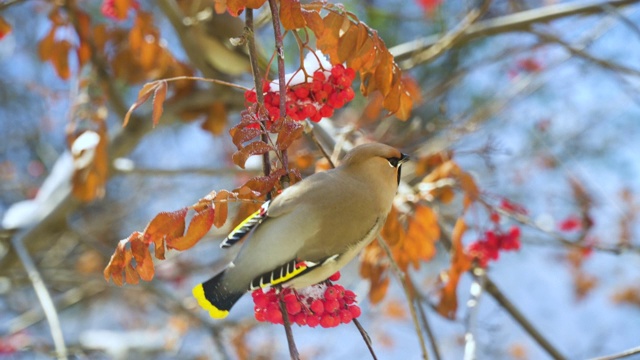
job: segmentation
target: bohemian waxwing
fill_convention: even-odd
[[[331,170],[314,174],[286,189],[272,201],[264,203],[260,209],[237,226],[221,244],[222,249],[231,246],[247,236],[237,256],[222,272],[193,289],[193,294],[201,307],[209,311],[212,318],[225,318],[232,307],[246,292],[276,284],[299,289],[324,281],[344,266],[364,247],[378,235],[390,211],[400,178],[401,165],[408,160],[408,156],[389,146],[377,143],[359,145],[346,154],[340,166]]]

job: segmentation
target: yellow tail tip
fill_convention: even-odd
[[[228,316],[229,312],[228,310],[220,310],[209,301],[205,296],[204,289],[202,285],[203,284],[199,284],[192,289],[192,293],[199,305],[199,306],[208,311],[211,317],[217,319],[222,319]]]

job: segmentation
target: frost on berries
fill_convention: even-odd
[[[324,59],[324,55],[320,51],[310,55],[306,56],[304,69],[286,76],[287,85],[285,106],[286,110],[286,115],[297,121],[308,119],[318,123],[323,117],[331,117],[335,110],[342,108],[355,97],[355,91],[350,87],[357,74],[354,70],[339,64],[333,66]],[[278,81],[264,83],[263,90],[265,106],[271,123],[275,122],[280,116],[280,96]],[[255,90],[248,90],[245,94],[245,99],[248,104],[254,104],[257,100]]]
[[[336,327],[341,324],[346,324],[360,316],[361,310],[356,302],[356,296],[354,292],[332,282],[339,279],[340,275],[336,272],[328,281],[296,291],[288,288],[282,289],[282,296],[290,321],[301,326],[317,327],[319,325],[324,328]],[[252,292],[252,296],[254,303],[255,319],[261,322],[268,322],[276,324],[283,324],[283,318],[279,304],[280,295],[274,287],[266,291],[261,288]]]

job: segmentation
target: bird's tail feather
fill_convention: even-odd
[[[208,280],[194,287],[192,292],[198,303],[203,309],[207,310],[212,318],[222,319],[227,316],[231,308],[241,297],[246,292],[232,292],[221,284],[224,272],[224,271]]]

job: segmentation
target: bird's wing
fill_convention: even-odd
[[[242,221],[239,225],[235,227],[232,231],[224,240],[220,245],[221,248],[228,248],[235,244],[259,225],[267,216],[267,212],[271,202],[267,201],[258,210],[248,217]]]

